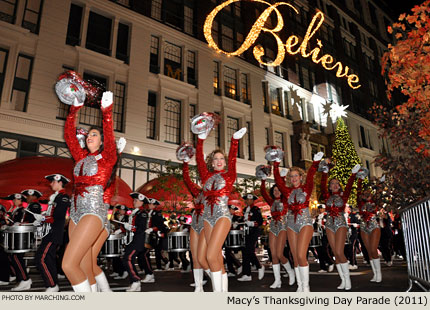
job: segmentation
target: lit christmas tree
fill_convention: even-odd
[[[357,164],[361,164],[360,158],[358,156],[353,143],[350,136],[348,129],[343,120],[342,117],[338,117],[336,126],[335,135],[336,136],[332,151],[332,158],[336,166],[330,170],[330,179],[334,178],[338,179],[344,189],[350,176],[352,168]],[[356,191],[357,183],[355,180],[348,202],[348,204],[352,206],[356,206]],[[367,178],[366,178],[363,183],[367,183]]]

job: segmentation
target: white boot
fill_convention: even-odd
[[[382,274],[381,270],[380,259],[378,258],[373,260],[376,273],[376,279],[375,279],[377,283],[380,283],[382,280]]]
[[[20,281],[18,285],[11,289],[11,291],[23,291],[30,290],[32,284],[32,280],[29,277],[29,279],[24,281]]]
[[[94,277],[96,278],[95,279],[100,292],[112,292],[112,290],[110,288],[109,283],[103,271],[98,275]]]
[[[221,292],[222,290],[222,271],[218,271],[216,272],[212,272],[212,280],[213,292]]]
[[[126,290],[128,292],[140,292],[141,290],[141,283],[140,281],[136,281],[132,283]]]
[[[370,264],[372,269],[373,275],[372,280],[371,278],[370,282],[376,282],[376,273],[375,264],[373,259],[370,259]]]
[[[58,284],[53,287],[49,287],[45,289],[45,292],[59,292],[59,288]]]
[[[228,292],[228,277],[227,273],[223,273],[222,276],[222,292]]]
[[[280,264],[275,264],[273,265],[272,266],[275,280],[274,282],[270,287],[270,288],[275,289],[277,288],[281,288],[282,283],[281,279],[280,270]]]
[[[342,269],[345,282],[345,290],[351,290],[351,283],[349,267],[349,263],[347,261],[346,263],[340,264]]]
[[[299,273],[299,268],[297,267],[294,268],[297,284],[297,288],[296,292],[303,292],[303,284],[301,278],[300,271]]]
[[[195,284],[195,288],[194,292],[203,292],[203,287],[202,283],[203,277],[203,269],[193,269],[193,273]]]
[[[346,289],[345,288],[345,279],[343,271],[341,264],[336,264],[336,266],[339,276],[341,279],[341,284],[336,288],[340,290]]]
[[[300,277],[302,282],[303,292],[310,292],[309,279],[309,265],[304,267],[300,266],[298,267],[299,269]]]
[[[98,288],[97,283],[93,284],[90,284],[91,292],[98,292]]]
[[[86,279],[86,280],[78,284],[72,286],[74,292],[91,292],[91,288],[88,279]]]
[[[281,265],[284,267],[288,274],[289,280],[289,284],[290,286],[294,284],[295,282],[295,273],[292,267],[291,266],[289,261],[286,262],[288,263]]]

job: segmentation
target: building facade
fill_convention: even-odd
[[[249,130],[240,143],[238,165],[239,180],[254,175],[256,166],[265,163],[263,147],[276,144],[285,150],[284,168],[294,165],[306,167],[316,152],[323,151],[330,156],[334,128],[333,121],[326,114],[329,104],[349,105],[346,122],[358,154],[373,176],[380,176],[382,171],[374,166],[373,159],[381,150],[389,150],[387,143],[378,138],[377,129],[369,120],[367,110],[374,102],[385,103],[384,83],[380,75],[380,58],[390,39],[385,29],[392,22],[380,0],[313,0],[292,2],[298,13],[280,7],[285,24],[280,36],[284,41],[292,33],[302,38],[313,16],[319,11],[324,12],[324,23],[316,35],[323,44],[322,48],[360,77],[361,88],[354,90],[342,79],[306,58],[288,55],[280,66],[272,67],[258,64],[250,49],[239,57],[229,57],[211,49],[205,41],[203,27],[207,14],[223,1],[171,0],[114,1],[102,0],[73,1],[69,0],[1,0],[0,9],[0,162],[20,157],[40,155],[70,157],[63,138],[64,122],[68,107],[57,100],[54,87],[57,78],[64,70],[73,69],[88,79],[95,79],[114,92],[114,124],[116,137],[124,136],[128,142],[122,157],[119,173],[133,190],[156,176],[168,160],[176,161],[175,150],[182,141],[196,141],[190,130],[190,117],[205,111],[218,112],[222,121],[205,143],[206,154],[217,146],[228,151],[231,135],[243,126]],[[238,1],[222,10],[212,26],[212,36],[222,50],[233,52],[242,44],[254,22],[267,7],[261,3]],[[98,107],[84,106],[79,115],[80,126],[101,125],[101,115]],[[273,61],[277,53],[274,39],[265,33],[256,42],[265,49],[265,62]],[[279,22],[273,13],[265,24],[272,29]]]

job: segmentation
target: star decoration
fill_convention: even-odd
[[[322,48],[322,44],[321,40],[317,39],[317,45],[321,48]]]
[[[342,106],[337,103],[335,102],[331,104],[330,117],[331,117],[333,121],[335,121],[340,117],[346,117],[347,115],[347,113],[346,108],[350,105]]]

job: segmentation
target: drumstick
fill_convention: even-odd
[[[127,222],[122,222],[115,220],[110,220],[113,222],[118,223],[123,225]]]
[[[27,209],[24,209],[24,211],[29,213],[33,215],[34,215],[36,214],[31,211]]]

